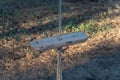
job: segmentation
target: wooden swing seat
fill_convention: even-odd
[[[63,46],[66,46],[74,44],[83,42],[87,40],[88,36],[83,32],[75,32],[73,33],[60,35],[47,38],[38,40],[31,41],[30,44],[33,48],[39,51],[42,51],[55,48],[59,48]]]

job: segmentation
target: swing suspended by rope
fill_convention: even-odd
[[[71,45],[76,43],[80,43],[86,41],[88,37],[85,33],[81,32],[76,32],[68,34],[62,34],[62,0],[59,0],[59,34],[61,35],[51,37],[49,38],[42,39],[38,40],[33,40],[35,41],[30,42],[30,45],[34,48],[39,51],[42,51],[54,48],[59,48],[65,46]]]
[[[62,23],[61,9],[62,7],[62,0],[59,0],[59,35],[57,36],[55,36],[43,39],[37,40],[33,40],[35,41],[30,42],[30,45],[35,49],[41,52],[42,51],[50,49],[56,48],[60,51],[59,52],[57,56],[57,80],[62,80],[62,71],[61,64],[62,66],[61,59],[61,55],[62,51],[61,50],[63,46],[68,46],[74,44],[83,42],[87,40],[88,36],[83,32],[76,32],[68,34],[62,34],[62,25],[61,27]]]

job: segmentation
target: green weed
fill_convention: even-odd
[[[103,31],[113,28],[108,24],[104,24],[106,25],[99,26],[98,31]]]
[[[4,29],[3,28],[2,24],[1,26],[0,24],[0,30]]]
[[[63,29],[64,34],[65,33],[72,32],[79,32],[77,31],[85,32],[89,34],[93,34],[98,32],[107,30],[111,28],[111,26],[106,24],[101,26],[97,25],[99,26],[95,26],[95,21],[92,19],[90,19],[88,23],[81,23],[77,25],[73,24],[74,23],[70,21]]]

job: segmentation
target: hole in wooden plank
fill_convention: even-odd
[[[65,42],[67,43],[70,44],[68,43],[73,43],[73,41],[68,41],[70,42]]]
[[[38,44],[39,44],[39,42],[35,42]]]
[[[76,37],[74,34],[73,37]]]
[[[42,46],[41,49],[42,49],[46,48]]]

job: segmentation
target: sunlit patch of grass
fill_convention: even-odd
[[[95,25],[95,21],[91,19],[91,20],[88,21],[88,23],[81,23],[77,25],[74,25],[73,22],[70,21],[63,29],[63,32],[66,33],[72,32],[76,32],[80,31],[85,32],[88,34],[93,34],[98,32],[107,30],[111,28],[111,26],[107,24],[101,25]]]

